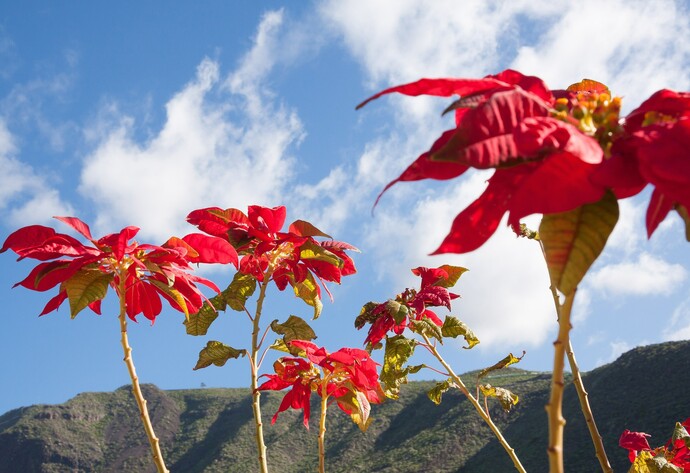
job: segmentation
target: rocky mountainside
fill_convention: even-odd
[[[334,408],[327,423],[328,472],[510,472],[513,466],[491,433],[461,395],[448,391],[438,407],[429,400],[426,393],[435,382],[414,382],[404,386],[399,400],[373,407],[374,422],[364,434],[341,412]],[[61,405],[41,405],[17,409],[0,416],[0,473],[67,472],[154,472],[147,443],[129,387],[123,387],[111,393],[83,393]],[[650,432],[652,446],[664,443],[670,435],[676,421],[690,417],[690,375],[690,342],[673,342],[634,349],[612,363],[585,374],[585,383],[610,458],[616,471],[628,471],[627,453],[616,445],[623,429]],[[257,472],[250,395],[247,389],[208,389],[163,391],[149,384],[143,388],[170,472]],[[545,406],[549,393],[550,374],[510,369],[492,379],[492,384],[507,387],[520,396],[520,404],[506,415],[497,404],[490,411],[529,472],[547,471]],[[311,431],[302,427],[300,412],[284,412],[274,426],[268,422],[280,403],[282,393],[268,393],[262,398],[270,466],[273,471],[302,473],[317,470],[317,406],[314,402]],[[599,470],[573,386],[568,386],[564,402],[567,472],[591,472]],[[471,385],[473,372],[464,376]]]

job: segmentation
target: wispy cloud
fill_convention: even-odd
[[[686,340],[690,339],[690,298],[683,300],[675,309],[668,326],[664,328],[662,335],[663,341],[676,340]]]
[[[135,121],[111,107],[116,116],[109,119],[110,126],[97,125],[94,129],[101,135],[94,150],[86,157],[82,173],[80,191],[96,202],[98,207],[98,226],[112,228],[126,223],[139,225],[151,235],[163,240],[171,234],[190,230],[183,224],[186,213],[197,207],[214,205],[243,208],[250,204],[276,205],[292,175],[290,150],[302,139],[304,131],[296,112],[285,107],[273,97],[264,82],[276,60],[275,36],[279,33],[282,20],[282,12],[268,12],[260,23],[253,47],[244,57],[237,69],[221,81],[219,64],[209,59],[203,60],[197,68],[196,77],[166,103],[166,121],[158,133],[143,144],[134,138]]]
[[[620,296],[625,295],[667,295],[673,293],[687,278],[687,271],[682,265],[669,263],[648,253],[644,252],[639,255],[637,261],[628,261],[620,263],[607,265],[588,275],[588,286],[597,291],[606,295]]]

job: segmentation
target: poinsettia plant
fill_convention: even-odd
[[[476,386],[476,396],[471,393],[463,381],[448,364],[440,353],[438,345],[442,345],[445,339],[463,337],[469,350],[481,342],[471,329],[456,317],[448,315],[441,319],[434,308],[444,308],[451,311],[451,302],[461,296],[449,291],[467,269],[449,264],[435,268],[419,267],[412,269],[412,273],[421,278],[420,289],[407,288],[394,298],[382,303],[370,302],[364,305],[355,321],[355,328],[360,329],[370,325],[365,341],[368,351],[384,348],[384,359],[380,377],[386,396],[397,400],[401,385],[408,383],[408,376],[428,367],[446,378],[429,391],[428,396],[435,404],[440,404],[444,392],[454,388],[460,390],[468,399],[493,432],[510,457],[517,471],[525,471],[519,459],[491,418],[487,399],[492,398],[499,401],[504,410],[509,411],[518,401],[518,396],[507,389],[482,382],[484,377],[492,372],[509,366],[522,360],[510,354],[494,365],[481,371],[477,377]],[[419,365],[410,365],[409,361],[418,346],[426,349],[441,365],[440,369]],[[479,403],[480,393],[484,396],[484,407]]]
[[[142,314],[153,323],[162,310],[161,298],[165,299],[172,307],[188,316],[202,306],[205,297],[196,285],[203,284],[218,292],[216,285],[209,280],[189,273],[191,262],[237,263],[237,255],[233,247],[219,238],[200,234],[188,236],[182,239],[173,238],[161,247],[132,241],[140,229],[130,226],[116,233],[94,239],[86,223],[75,217],[55,217],[88,240],[90,244],[84,244],[70,235],[56,232],[53,228],[37,225],[23,227],[9,235],[0,249],[0,253],[12,250],[22,259],[29,258],[41,261],[26,278],[15,285],[42,292],[58,287],[58,294],[49,300],[39,315],[44,315],[58,309],[65,300],[69,301],[71,318],[75,317],[87,307],[97,314],[101,314],[101,302],[112,287],[120,302],[120,315],[121,341],[135,396],[158,470],[166,471],[158,440],[153,429],[140,388],[127,337],[127,317],[136,322],[136,315]]]
[[[260,322],[268,287],[272,283],[280,292],[290,286],[296,296],[313,308],[313,318],[318,318],[322,310],[322,289],[331,297],[327,283],[341,283],[342,277],[356,273],[355,264],[346,251],[358,251],[354,246],[335,240],[305,220],[295,220],[284,231],[287,209],[283,206],[271,208],[253,205],[248,207],[247,214],[235,208],[224,209],[213,207],[195,210],[188,215],[187,221],[212,237],[222,239],[234,248],[238,255],[238,270],[227,288],[204,304],[185,324],[189,335],[205,335],[221,310],[231,309],[246,313],[252,324],[251,344],[248,348],[238,349],[213,340],[201,351],[195,370],[212,365],[223,366],[229,359],[249,355],[253,408],[260,468],[263,473],[268,469],[261,417],[259,380],[259,370],[266,351],[260,352],[269,328],[283,337],[276,344],[286,347],[293,340],[311,340],[317,337],[306,321],[293,315],[281,324],[276,318],[263,332]],[[245,305],[259,286],[254,313],[250,312]]]
[[[626,429],[622,434],[619,440],[619,445],[628,450],[631,463],[630,473],[685,473],[690,472],[690,435],[688,431],[690,427],[690,417],[683,422],[677,422],[672,435],[669,441],[665,445],[652,449],[646,439],[651,435],[641,432],[632,432]]]
[[[454,113],[454,127],[442,133],[429,148],[384,188],[383,192],[398,182],[426,179],[452,180],[472,169],[494,169],[483,193],[455,217],[448,234],[434,253],[464,253],[479,249],[494,233],[506,213],[508,226],[522,236],[521,219],[532,214],[544,214],[538,233],[550,275],[559,324],[555,351],[551,398],[548,405],[549,421],[549,458],[551,472],[563,471],[563,427],[565,423],[561,409],[564,383],[563,368],[566,351],[572,353],[569,335],[571,309],[578,284],[601,252],[618,219],[618,200],[638,194],[648,184],[654,186],[647,212],[647,232],[650,236],[672,209],[686,222],[686,238],[690,241],[690,161],[688,153],[690,142],[690,94],[661,89],[626,117],[620,117],[621,98],[612,96],[607,86],[592,80],[584,80],[565,89],[552,90],[538,77],[524,75],[512,69],[479,79],[425,79],[387,89],[364,101],[358,108],[383,95],[397,93],[412,96],[426,95],[444,97],[458,96],[444,111]],[[582,384],[577,383],[578,392],[602,469],[611,472]],[[568,356],[573,372],[579,373],[573,356]]]
[[[303,424],[308,428],[311,409],[311,396],[313,392],[321,398],[319,430],[319,472],[325,472],[325,445],[326,417],[330,398],[336,402],[339,408],[350,416],[362,431],[366,431],[371,421],[370,413],[371,405],[381,403],[385,397],[378,380],[377,365],[366,350],[351,348],[343,348],[331,353],[309,341],[301,340],[292,340],[285,346],[300,355],[299,357],[282,357],[274,363],[275,374],[261,375],[269,379],[259,386],[257,390],[274,390],[278,391],[289,388],[272,420],[274,424],[280,413],[290,408],[303,410]]]

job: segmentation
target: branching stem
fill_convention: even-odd
[[[470,393],[461,379],[446,362],[431,342],[426,334],[420,333],[425,341],[429,350],[432,354],[444,367],[456,386],[467,398],[472,404],[482,418],[490,428],[511,459],[517,471],[525,473],[525,469],[520,462],[513,448],[510,446],[505,438],[476,398]]]

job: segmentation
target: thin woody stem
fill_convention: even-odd
[[[573,377],[573,381],[577,392],[582,412],[586,422],[595,450],[597,458],[604,473],[612,473],[613,471],[604,448],[603,439],[598,430],[589,401],[587,392],[583,383],[580,370],[575,357],[570,338],[568,337],[566,353]],[[561,307],[556,289],[552,284],[550,288],[554,302],[559,321],[561,317]],[[540,245],[545,258],[546,258],[543,245],[540,240]]]
[[[326,417],[328,405],[328,401],[327,386],[328,378],[324,378],[321,389],[321,407],[319,431],[318,443],[319,447],[319,473],[325,473],[325,444],[326,422]]]
[[[426,343],[430,352],[443,366],[447,371],[456,386],[469,400],[482,418],[490,428],[511,459],[516,469],[521,473],[525,473],[525,470],[516,454],[514,450],[508,443],[500,431],[475,397],[469,391],[461,379],[451,368],[432,344],[430,340],[426,334],[422,333],[421,335]]]
[[[564,473],[563,454],[563,430],[566,422],[562,414],[562,406],[564,387],[564,366],[565,350],[569,343],[569,332],[571,328],[570,317],[575,291],[567,295],[563,304],[559,306],[559,327],[558,336],[554,344],[554,358],[550,398],[546,407],[549,423],[549,442],[548,453],[550,469],[550,473]]]
[[[151,447],[152,454],[158,473],[167,473],[170,471],[166,468],[160,447],[159,440],[154,431],[147,409],[147,402],[141,391],[132,356],[132,350],[128,342],[126,312],[125,287],[126,276],[123,271],[118,274],[119,281],[119,286],[120,312],[119,317],[121,333],[121,343],[124,353],[124,361],[127,367],[132,383],[132,390],[139,409],[142,422]]]
[[[258,388],[259,351],[261,342],[259,339],[260,327],[260,320],[263,304],[270,277],[265,277],[260,287],[260,292],[257,301],[256,311],[253,320],[252,342],[250,358],[251,372],[252,405],[255,422],[256,439],[260,469],[261,473],[268,473],[266,446],[264,440],[260,401],[261,394]]]

